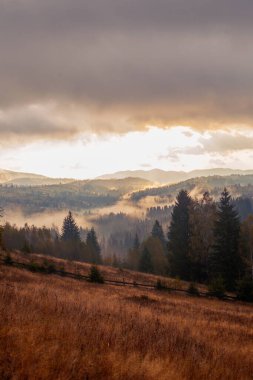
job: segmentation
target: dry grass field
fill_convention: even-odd
[[[159,278],[164,285],[168,287],[187,290],[189,286],[188,282],[176,279],[149,274],[145,273],[137,272],[125,269],[121,269],[109,266],[98,266],[101,272],[105,279],[130,282],[134,283],[135,282],[155,286]],[[16,252],[12,252],[11,255],[12,259],[16,262],[25,263],[27,264],[32,262],[40,265],[44,264],[45,260],[49,263],[53,263],[56,269],[62,269],[69,272],[76,274],[84,275],[88,275],[90,268],[90,264],[86,263],[60,259],[50,256],[46,256],[41,254],[29,253],[29,254],[18,251]],[[206,291],[207,287],[201,284],[197,284],[199,291]],[[5,252],[0,252],[0,260],[5,257]]]
[[[118,380],[134,380],[223,379],[240,380],[253,379],[253,309],[251,305],[177,295],[150,290],[144,291],[137,288],[118,287],[107,285],[98,285],[57,276],[40,274],[0,265],[0,379],[37,380],[47,379]]]

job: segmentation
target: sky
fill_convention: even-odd
[[[0,0],[0,168],[38,173],[56,177],[89,178],[120,170],[149,169],[157,167],[166,170],[190,170],[200,168],[225,167],[252,169],[253,147],[253,43],[253,4],[252,0],[47,0]]]

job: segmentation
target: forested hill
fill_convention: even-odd
[[[172,185],[155,187],[135,192],[131,196],[131,201],[137,202],[142,200],[147,197],[156,197],[157,203],[159,203],[159,198],[164,201],[167,199],[168,202],[173,202],[178,192],[182,189],[184,189],[191,193],[194,196],[202,195],[204,192],[209,191],[212,196],[218,198],[220,194],[224,187],[228,187],[233,197],[240,197],[240,196],[253,198],[253,175],[230,175],[228,176],[215,176],[192,178],[188,180],[177,183]]]
[[[5,209],[12,209],[17,207],[26,213],[34,213],[46,210],[60,210],[69,209],[73,210],[90,209],[98,207],[106,207],[114,204],[124,195],[132,192],[153,185],[149,181],[137,178],[128,178],[120,180],[94,180],[76,181],[65,184],[38,186],[17,186],[4,184],[0,185],[0,204]]]
[[[11,183],[0,184],[0,204],[5,210],[10,209],[14,210],[17,208],[27,214],[31,214],[50,210],[91,210],[97,208],[102,208],[114,205],[124,198],[128,200],[128,205],[147,208],[162,205],[169,205],[173,204],[176,196],[181,189],[185,189],[190,193],[192,197],[201,196],[204,192],[208,191],[214,199],[218,199],[222,190],[227,186],[233,198],[243,197],[253,199],[253,174],[250,175],[242,175],[214,176],[193,178],[171,185],[154,187],[154,183],[140,178],[113,179],[107,180],[100,179],[77,181],[49,185],[25,186],[15,185]],[[121,204],[122,208],[117,211],[128,212]],[[24,177],[16,180],[25,182]],[[35,175],[34,182],[38,180]]]
[[[212,169],[206,169],[194,170],[189,172],[181,171],[169,171],[158,169],[144,170],[122,171],[114,173],[104,175],[99,178],[104,179],[121,179],[129,177],[136,177],[146,179],[161,185],[167,185],[176,183],[190,179],[195,178],[201,177],[216,176],[229,176],[234,174],[237,175],[253,175],[253,170],[241,170],[225,168],[214,168]]]
[[[7,170],[0,169],[0,184],[10,185],[25,186],[36,186],[47,185],[62,184],[69,183],[74,181],[73,179],[63,178],[52,178],[45,176],[37,174],[18,172]]]

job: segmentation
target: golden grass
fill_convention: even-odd
[[[219,379],[244,380],[253,378],[253,307],[242,303],[231,303],[214,300],[201,299],[124,287],[117,287],[106,285],[96,285],[51,275],[41,275],[10,267],[0,266],[0,379],[37,380],[43,379],[122,380],[136,380]]]
[[[124,269],[117,268],[103,265],[98,267],[105,279],[118,280],[116,281],[135,282],[150,285],[156,285],[158,279],[161,279],[163,284],[168,287],[187,290],[189,286],[188,282],[182,280],[166,277]],[[87,263],[67,260],[45,255],[32,253],[32,254],[23,253],[19,251],[11,252],[11,257],[15,262],[26,263],[34,262],[42,265],[45,260],[54,264],[57,269],[63,269],[69,272],[82,275],[88,275],[90,268],[91,264]],[[206,291],[207,287],[202,284],[197,284],[198,289],[202,291]],[[4,258],[6,253],[0,251],[0,258]]]

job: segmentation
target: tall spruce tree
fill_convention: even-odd
[[[138,270],[138,266],[140,257],[140,243],[139,238],[137,233],[136,232],[133,244],[133,248],[129,249],[127,257],[127,263],[129,268],[134,270]]]
[[[138,267],[139,271],[148,273],[152,273],[153,271],[153,265],[150,252],[149,251],[147,247],[144,247],[143,251],[142,251]]]
[[[136,232],[133,245],[133,249],[134,249],[138,250],[140,247],[140,242],[138,234]]]
[[[158,220],[156,220],[153,226],[151,233],[152,237],[157,238],[159,239],[165,251],[166,247],[166,242],[164,234],[163,229]]]
[[[2,238],[3,232],[3,227],[0,223],[0,248],[3,248],[3,236]],[[2,218],[4,213],[4,211],[1,207],[0,205],[0,218]]]
[[[234,290],[240,272],[241,262],[239,251],[240,223],[238,213],[231,201],[231,197],[226,188],[225,188],[221,195],[220,201],[217,213],[217,219],[214,228],[214,242],[213,251],[210,260],[210,270],[212,279],[218,278],[222,278],[223,281],[227,290]]]
[[[80,242],[80,234],[79,229],[75,221],[71,212],[70,210],[68,214],[64,219],[62,229],[62,233],[61,238],[63,241]]]
[[[209,267],[208,267],[210,255],[214,241],[213,231],[214,225],[216,218],[216,204],[210,196],[208,192],[205,192],[202,199],[200,201],[196,200],[193,200],[190,209],[190,217],[189,221],[190,225],[190,255],[192,276],[191,280],[199,282],[206,282],[208,278],[209,271]]]
[[[181,190],[178,195],[176,201],[172,214],[172,218],[168,234],[168,252],[169,264],[171,275],[179,277],[186,280],[190,279],[191,273],[190,259],[189,255],[190,245],[190,231],[189,214],[189,210],[192,200],[187,191]]]
[[[242,268],[244,272],[244,276],[253,280],[253,214],[252,214],[241,224],[240,241],[240,254],[242,261]]]
[[[88,233],[86,238],[86,242],[89,252],[91,258],[91,262],[95,264],[99,264],[102,262],[101,253],[101,249],[97,239],[96,233],[93,227]]]

